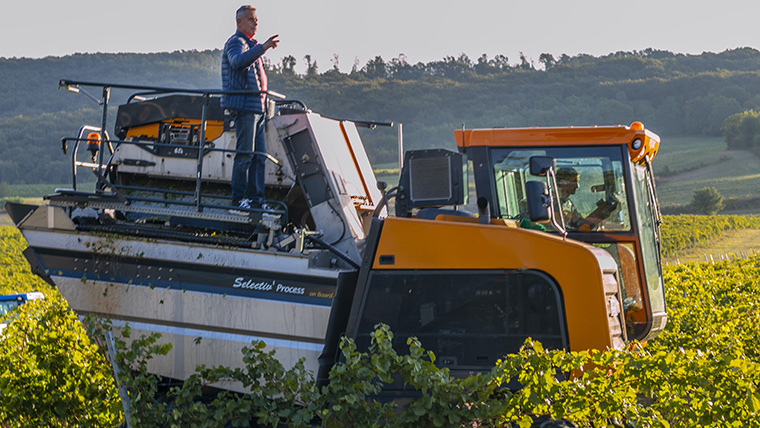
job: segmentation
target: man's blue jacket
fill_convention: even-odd
[[[267,91],[267,79],[263,65],[262,56],[265,51],[257,41],[249,39],[239,31],[229,38],[225,44],[222,56],[222,90],[250,90]],[[265,111],[266,95],[223,95],[221,101],[222,107],[226,109],[261,113]]]

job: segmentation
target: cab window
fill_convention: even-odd
[[[500,218],[519,219],[528,218],[525,185],[527,181],[545,180],[545,178],[531,175],[529,171],[529,164],[531,156],[550,156],[556,159],[557,191],[560,197],[559,203],[568,231],[631,231],[631,224],[623,171],[622,153],[619,147],[564,147],[566,148],[527,149],[512,149],[500,148],[492,150],[493,170]],[[546,228],[554,229],[547,223]]]

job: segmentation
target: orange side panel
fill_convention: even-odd
[[[604,296],[602,269],[614,266],[614,260],[605,252],[574,241],[566,240],[540,232],[523,229],[457,222],[435,221],[400,218],[386,218],[372,269],[528,269],[542,271],[556,280],[563,296],[565,313],[571,350],[602,349],[612,346],[608,324],[607,303]],[[380,264],[379,257],[392,254],[395,261],[394,265]]]

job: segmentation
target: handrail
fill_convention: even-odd
[[[123,144],[128,145],[132,145],[140,147],[181,148],[185,149],[200,150],[200,146],[194,146],[186,144],[176,144],[156,142],[146,142],[127,140],[110,140],[109,138],[108,143],[116,143],[117,147]],[[269,161],[282,170],[284,166],[282,162],[268,153],[256,151],[242,152],[234,149],[230,149],[211,147],[207,146],[203,148],[204,152],[214,152],[212,151],[227,153],[245,153],[253,155],[264,156]],[[72,141],[76,142],[75,149],[79,142],[88,140],[87,138],[79,137],[64,137],[60,139],[62,143],[66,143]],[[295,177],[282,171],[286,178],[296,181]],[[99,128],[87,126],[89,128],[95,128],[96,132],[99,132]],[[112,154],[115,151],[111,150]]]
[[[101,129],[100,128],[88,125],[83,125],[80,129],[78,133],[78,137],[74,139],[67,137],[61,139],[62,147],[62,151],[64,155],[67,154],[68,147],[66,143],[69,141],[74,140],[75,142],[74,146],[72,150],[72,184],[73,190],[77,190],[77,180],[76,173],[77,161],[76,156],[78,151],[79,143],[82,141],[87,141],[87,139],[83,138],[84,132],[88,131],[101,133]]]
[[[96,82],[77,81],[64,79],[59,80],[58,88],[64,87],[68,89],[69,87],[86,86],[123,89],[129,89],[145,91],[151,91],[156,94],[169,93],[181,93],[205,95],[255,95],[266,94],[274,98],[285,99],[285,95],[269,90],[265,91],[243,90],[200,89],[194,89],[136,85],[117,84]],[[149,95],[141,93],[135,95]]]
[[[107,140],[111,153],[111,157],[106,165],[84,163],[76,160],[76,156],[80,142],[89,141],[82,134],[83,130],[98,132],[99,128],[86,125],[81,128],[79,137],[63,137],[61,141],[63,145],[64,154],[68,149],[67,142],[74,142],[72,153],[72,180],[73,190],[77,190],[76,167],[84,167],[94,170],[108,168],[115,152],[112,148],[110,143],[116,143],[116,147],[123,145],[132,145],[144,148],[188,148],[201,151],[205,153],[214,151],[226,153],[241,153],[239,150],[220,148],[206,146],[202,149],[198,146],[190,146],[186,144],[175,144],[156,142],[145,142],[126,140]],[[127,186],[110,183],[109,186],[117,190],[142,190],[167,194],[173,194],[187,196],[195,196],[198,189],[194,192],[190,192],[133,186]],[[296,182],[296,178],[283,170],[283,164],[277,159],[265,152],[250,151],[245,153],[262,156],[279,168],[287,178]],[[197,202],[189,203],[182,203],[178,201],[154,200],[130,196],[124,196],[124,201],[160,202],[181,205],[193,205],[198,208]],[[231,199],[231,196],[226,196],[200,193],[201,198],[212,198]],[[201,203],[199,213],[204,208],[220,208],[219,205]],[[276,201],[268,201],[269,204],[278,202]]]
[[[336,118],[334,117],[322,116],[327,118],[342,122],[346,121],[353,122],[356,126],[365,128],[369,129],[373,129],[377,126],[389,127],[393,127],[394,123],[393,122],[377,121],[370,121],[358,120],[346,118]]]
[[[209,151],[238,152],[234,150],[211,148],[206,147],[205,135],[207,120],[208,99],[213,95],[260,95],[265,94],[274,98],[285,100],[285,95],[272,91],[201,89],[194,89],[122,84],[80,81],[60,79],[58,85],[59,89],[63,87],[72,92],[79,92],[79,86],[89,86],[102,88],[102,98],[98,103],[102,108],[102,125],[99,130],[102,144],[108,144],[112,150],[111,157],[104,164],[104,147],[99,151],[98,162],[92,169],[97,177],[96,194],[103,194],[107,187],[111,187],[115,194],[125,202],[129,202],[114,185],[106,179],[106,173],[115,155],[111,143],[124,144],[144,145],[157,146],[163,143],[142,144],[138,142],[119,140],[110,140],[105,131],[110,90],[114,88],[148,91],[130,95],[128,103],[136,96],[141,95],[177,93],[192,94],[197,94],[203,97],[199,140],[197,148],[198,152],[196,171],[196,186],[194,194],[194,205],[197,212],[202,212],[204,207],[218,207],[214,205],[203,204],[201,190],[203,161],[205,153]],[[69,138],[61,139],[65,149],[66,142],[72,140],[77,141],[72,155],[73,185],[76,191],[76,167],[82,166],[81,162],[77,165],[76,154],[79,142],[83,140],[81,133],[77,139]],[[269,154],[258,152],[250,152],[254,155],[264,156],[282,169],[282,164]],[[169,144],[165,146],[179,146],[184,148],[188,145],[173,145]],[[85,92],[90,98],[97,99]],[[280,203],[284,206],[287,213],[287,207]]]

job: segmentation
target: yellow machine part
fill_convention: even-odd
[[[160,124],[171,124],[178,128],[194,126],[200,126],[201,121],[197,119],[182,119],[180,118],[153,123],[129,128],[125,137],[125,141],[134,138],[159,139],[159,134]],[[209,120],[206,123],[206,130],[205,135],[206,141],[211,141],[215,140],[221,136],[223,132],[223,121]]]
[[[397,269],[401,270],[446,269],[476,270],[481,269],[502,269],[506,270],[523,269],[541,271],[547,274],[557,282],[562,294],[570,350],[602,349],[622,346],[622,339],[612,337],[620,331],[611,318],[605,288],[609,296],[610,287],[617,288],[615,261],[609,254],[603,250],[573,241],[569,241],[541,232],[504,226],[472,224],[463,222],[434,221],[402,218],[386,218],[384,223],[373,266],[377,270]],[[380,264],[380,256],[393,256],[394,265]]]

